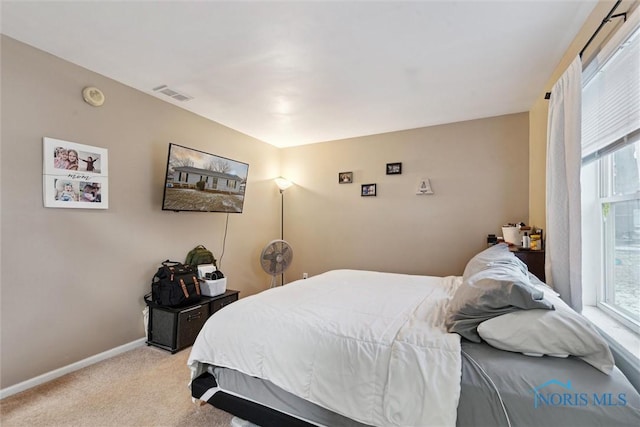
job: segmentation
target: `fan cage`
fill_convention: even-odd
[[[289,243],[281,239],[277,239],[270,242],[266,245],[261,254],[260,259],[261,266],[265,272],[272,276],[272,287],[275,286],[275,280],[277,275],[282,274],[291,264],[293,257],[293,251]]]

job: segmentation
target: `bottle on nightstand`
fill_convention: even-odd
[[[532,234],[530,237],[530,249],[533,250],[539,250],[541,249],[541,245],[540,236],[536,234]]]

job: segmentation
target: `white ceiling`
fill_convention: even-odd
[[[281,147],[354,137],[526,111],[534,104],[560,59],[597,2],[593,0],[431,1],[402,2],[339,1],[307,2],[237,1],[119,1],[2,1],[1,33],[271,144]],[[182,103],[152,90],[162,84],[194,98]]]

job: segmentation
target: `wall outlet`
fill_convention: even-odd
[[[308,273],[304,272],[302,276],[303,279],[307,279],[308,277]]]

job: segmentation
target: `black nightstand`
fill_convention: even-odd
[[[520,247],[510,247],[510,249],[514,254],[514,255],[524,262],[527,266],[529,271],[541,280],[541,281],[546,283],[545,278],[545,250],[533,250],[518,248]]]
[[[212,297],[202,296],[199,302],[187,306],[174,308],[161,306],[151,301],[146,301],[149,311],[147,345],[152,345],[170,351],[174,353],[193,344],[200,330],[206,321],[211,315],[225,306],[238,300],[240,291],[228,290],[223,294]]]

